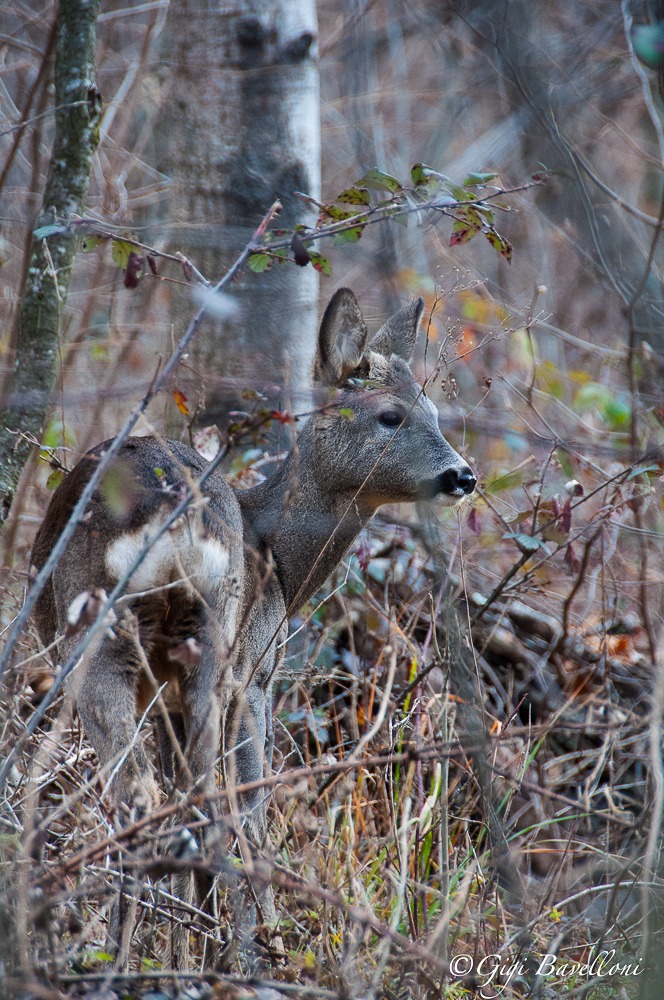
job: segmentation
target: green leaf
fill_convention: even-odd
[[[386,191],[394,194],[402,189],[402,184],[394,177],[375,168],[371,168],[356,184],[356,187],[364,186],[373,190],[377,190]]]
[[[630,424],[631,420],[631,408],[627,403],[619,399],[613,398],[606,402],[601,411],[601,415],[606,422],[615,430],[621,430]]]
[[[529,552],[534,552],[541,548],[545,547],[541,539],[524,533],[507,533],[503,535],[503,539],[512,539],[523,549]]]
[[[90,356],[93,361],[98,362],[105,362],[109,357],[109,348],[107,343],[94,342],[90,346]]]
[[[524,474],[523,470],[513,470],[492,479],[487,483],[486,492],[490,494],[496,494],[520,486],[524,478]]]
[[[62,469],[54,469],[49,475],[46,482],[46,489],[55,491],[61,482],[64,474]]]
[[[352,210],[342,209],[334,205],[327,206],[323,206],[319,218],[321,219],[326,216],[335,221],[343,221],[347,219],[353,218],[359,214],[356,210]]]
[[[80,242],[80,248],[84,253],[91,252],[106,241],[106,237],[95,236],[93,235],[85,235]]]
[[[605,386],[594,382],[590,382],[582,386],[576,393],[573,404],[574,408],[580,412],[585,412],[594,409],[601,410],[609,404],[613,397],[611,391]]]
[[[357,226],[349,229],[343,232],[336,233],[334,236],[334,242],[338,244],[349,243],[355,243],[361,238],[364,226]]]
[[[46,239],[51,236],[56,235],[62,235],[70,232],[69,227],[58,224],[50,224],[40,227],[32,232],[34,237],[39,240]]]
[[[478,234],[479,230],[475,227],[469,226],[464,221],[456,220],[453,226],[453,231],[450,237],[449,245],[452,247],[462,245],[469,242]]]
[[[154,969],[159,970],[163,967],[161,962],[157,960],[146,957],[143,957],[141,961],[141,966],[143,970],[150,970]]]
[[[497,173],[480,173],[470,172],[463,182],[463,187],[474,186],[482,186],[488,183],[497,177]]]
[[[414,184],[417,186],[427,185],[433,175],[431,168],[427,167],[425,164],[418,162],[411,168],[411,178]]]
[[[481,231],[483,224],[482,218],[477,210],[472,207],[468,207],[459,209],[458,213],[461,223],[469,226],[477,231]]]
[[[117,267],[126,270],[131,253],[135,252],[135,247],[126,241],[121,239],[112,239],[112,258]]]
[[[248,258],[248,264],[251,270],[257,273],[261,273],[272,267],[272,261],[269,255],[264,253],[251,253]]]
[[[479,205],[475,208],[471,210],[480,214],[484,219],[487,224],[492,225],[494,221],[494,212],[490,209]]]
[[[478,200],[477,195],[476,195],[465,188],[450,182],[446,181],[444,185],[456,201],[461,203]]]
[[[489,230],[485,231],[484,235],[493,248],[505,259],[507,263],[511,263],[513,249],[510,243],[492,227]]]
[[[318,253],[313,251],[309,251],[309,257],[314,268],[321,273],[325,274],[327,276],[331,276],[331,266],[328,259]]]
[[[53,449],[63,445],[73,447],[75,447],[77,442],[75,433],[65,426],[60,418],[56,418],[50,422],[43,434],[42,441],[42,447],[45,449]]]
[[[349,204],[369,206],[371,197],[368,189],[364,187],[353,186],[353,187],[346,189],[339,194],[335,200],[342,203]]]
[[[661,470],[659,466],[655,464],[637,468],[632,471],[627,478],[628,481],[643,475],[649,475],[650,473],[659,474]]]
[[[385,217],[389,218],[394,222],[402,226],[407,227],[409,221],[409,217],[408,213],[401,210],[391,211],[386,213]]]
[[[115,957],[106,951],[100,949],[96,949],[86,952],[85,959],[86,964],[93,962],[113,963],[115,961]]]
[[[339,414],[345,417],[347,420],[352,421],[355,419],[355,413],[353,409],[349,407],[344,407],[339,409]]]

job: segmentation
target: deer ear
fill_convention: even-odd
[[[357,300],[353,292],[345,288],[336,291],[327,307],[321,324],[315,370],[317,380],[329,385],[337,385],[344,381],[361,363],[367,345],[368,333]]]
[[[370,349],[387,357],[395,354],[410,364],[414,354],[420,321],[425,301],[420,297],[398,311],[379,329],[372,339],[369,345]]]

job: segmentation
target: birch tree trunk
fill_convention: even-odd
[[[7,518],[22,469],[32,450],[30,438],[41,438],[57,370],[59,334],[77,242],[69,235],[53,235],[48,242],[32,237],[32,247],[17,320],[14,372],[6,387],[8,401],[0,417],[0,523]],[[55,77],[55,136],[38,226],[68,222],[73,215],[83,213],[86,205],[92,158],[99,142],[101,102],[95,78],[96,23],[100,0],[61,0],[57,17]]]
[[[170,73],[169,90],[157,129],[157,166],[175,182],[169,209],[170,247],[184,252],[209,279],[217,279],[245,245],[265,213],[277,198],[284,206],[277,227],[289,228],[298,222],[311,222],[310,210],[294,191],[320,196],[319,105],[315,0],[215,0],[180,0],[170,6],[166,29],[166,57]],[[242,388],[250,386],[266,392],[272,406],[281,401],[300,409],[305,401],[316,336],[318,277],[313,268],[277,263],[271,271],[259,275],[245,269],[232,290],[242,309],[241,317],[226,326],[211,317],[191,353],[189,367],[204,388],[205,400],[201,422],[221,421],[228,409],[237,408]],[[176,333],[191,313],[191,297],[185,292],[174,292],[171,301],[171,315]]]

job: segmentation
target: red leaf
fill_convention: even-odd
[[[573,573],[578,573],[581,563],[571,542],[567,547],[567,550],[565,556],[565,562]]]
[[[476,535],[481,535],[481,524],[478,512],[476,507],[472,507],[468,515],[467,523],[469,530]]]
[[[275,420],[284,425],[289,424],[294,422],[291,414],[286,411],[272,410],[270,416]]]
[[[179,411],[185,416],[189,416],[190,412],[187,405],[188,399],[179,389],[175,388],[173,391],[173,397]]]
[[[145,262],[143,256],[133,251],[129,255],[125,271],[124,286],[128,289],[134,289],[137,287],[144,270]]]
[[[561,522],[562,529],[566,534],[570,533],[572,520],[571,498],[568,498],[565,502],[563,508]]]
[[[469,227],[458,231],[450,235],[450,246],[460,245],[468,240],[473,232]]]
[[[497,252],[501,254],[508,264],[511,263],[512,255],[512,245],[491,226],[484,232],[485,237]]]
[[[319,272],[327,276],[331,276],[331,266],[329,260],[318,253],[310,252],[310,257],[312,265]]]
[[[369,545],[366,538],[363,534],[356,546],[355,551],[360,566],[363,572],[367,570],[371,560],[371,553]]]

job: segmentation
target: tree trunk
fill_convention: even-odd
[[[30,438],[41,438],[57,370],[59,332],[76,248],[76,240],[69,235],[56,235],[46,240],[33,238],[26,278],[17,319],[14,377],[8,386],[8,403],[0,417],[0,521],[6,520],[22,469],[32,450]],[[95,78],[96,23],[100,0],[61,0],[57,19],[55,79],[56,128],[53,147],[38,226],[68,222],[73,215],[82,213],[86,206],[92,158],[98,144],[101,113],[101,101]]]
[[[494,0],[481,6],[463,3],[458,6],[490,48],[495,50],[500,75],[519,114],[519,129],[523,159],[534,170],[544,164],[553,174],[537,197],[537,208],[556,225],[567,225],[576,240],[584,266],[591,266],[610,294],[616,296],[616,309],[628,308],[633,300],[637,342],[647,341],[664,360],[664,285],[655,266],[650,268],[646,282],[642,285],[652,230],[631,220],[626,226],[621,207],[611,203],[599,185],[586,173],[580,153],[583,117],[576,106],[579,66],[583,64],[582,50],[571,47],[564,62],[559,57],[554,33],[548,27],[544,9],[520,0]],[[605,109],[599,94],[596,104],[608,117],[612,114],[615,95],[607,95]],[[654,262],[660,266],[664,255],[661,239]],[[614,17],[621,18],[617,7]]]
[[[182,250],[211,281],[219,277],[245,245],[266,211],[277,199],[284,205],[277,227],[289,228],[299,222],[311,222],[311,210],[293,192],[300,191],[318,198],[320,185],[318,79],[315,0],[251,0],[243,3],[183,0],[170,6],[165,34],[170,88],[157,129],[157,166],[175,182],[168,212],[170,249]],[[245,269],[232,289],[242,312],[229,328],[211,316],[192,350],[189,361],[189,394],[202,390],[194,405],[204,400],[199,422],[221,421],[229,409],[237,408],[242,389],[250,386],[266,392],[272,406],[281,401],[301,409],[305,401],[316,336],[318,277],[313,268],[278,263],[267,273],[255,274]],[[193,308],[187,291],[172,294],[172,318],[176,334]]]

